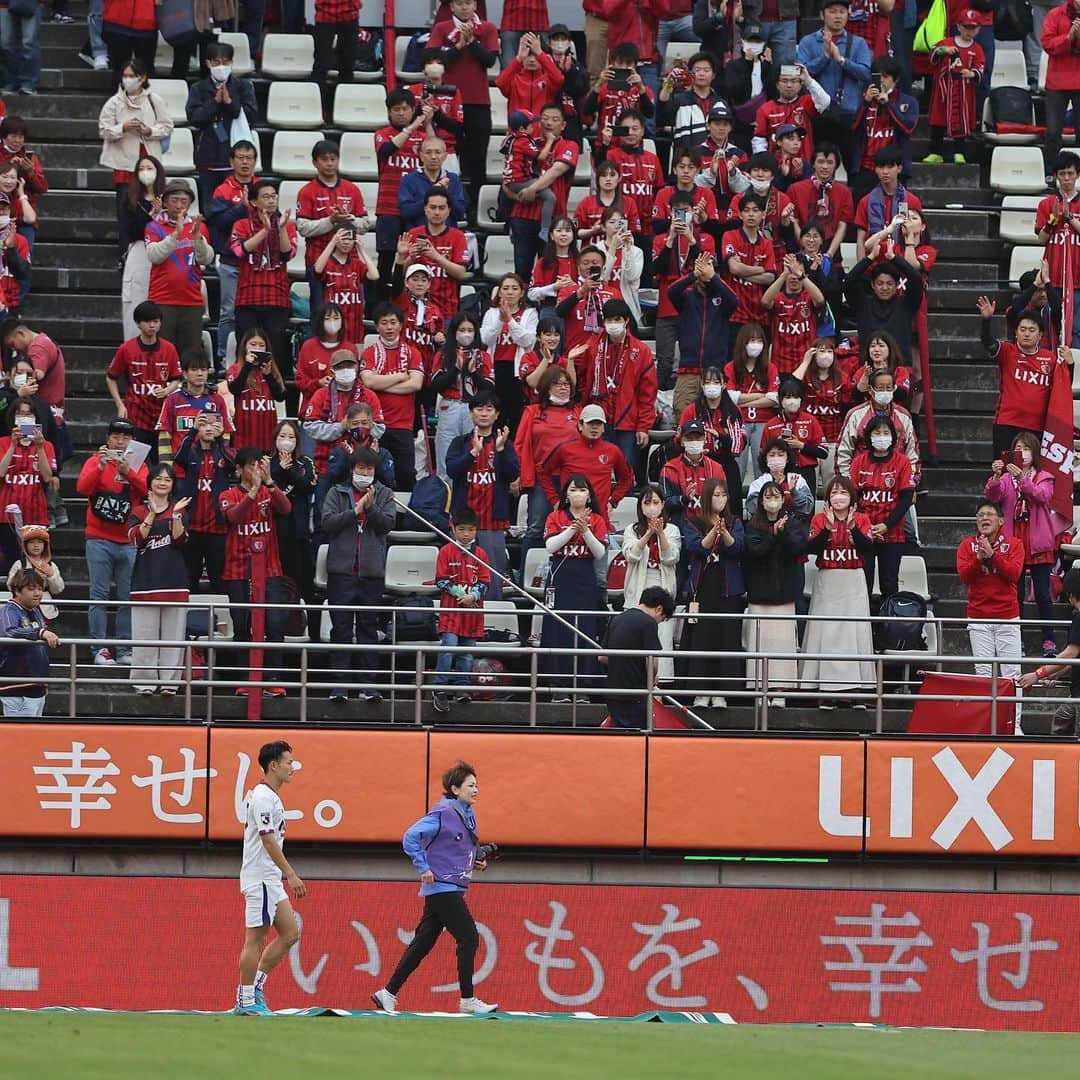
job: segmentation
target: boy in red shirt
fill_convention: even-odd
[[[827,247],[825,253],[835,262],[849,224],[853,220],[855,211],[852,193],[849,187],[834,178],[840,162],[840,152],[833,143],[818,143],[813,155],[812,161],[813,175],[791,184],[785,193],[792,202],[801,230],[813,219],[820,225]]]
[[[776,82],[777,97],[760,105],[756,113],[752,149],[754,154],[772,150],[777,129],[785,124],[804,129],[803,157],[812,161],[813,147],[812,123],[814,118],[826,112],[831,102],[828,94],[810,75],[802,64],[781,64]]]
[[[982,48],[975,40],[979,27],[978,14],[971,10],[965,10],[958,15],[956,36],[939,41],[931,50],[930,61],[934,68],[934,83],[930,117],[930,151],[923,163],[942,164],[945,139],[949,138],[954,144],[953,164],[967,164],[972,152],[972,137],[977,129],[976,105],[977,89],[986,65],[986,58]]]
[[[817,335],[817,314],[825,305],[824,295],[807,273],[804,265],[794,254],[784,256],[783,270],[765,291],[761,300],[762,307],[772,313],[771,359],[781,374],[793,372],[802,362]]]
[[[739,199],[738,216],[742,224],[740,229],[726,231],[721,256],[726,269],[725,280],[738,299],[738,306],[730,319],[733,335],[743,324],[754,323],[767,326],[767,316],[762,304],[763,293],[776,280],[777,264],[773,243],[760,231],[765,213],[765,201],[755,193],[749,192]]]
[[[473,646],[484,634],[483,604],[491,579],[488,556],[476,543],[477,515],[467,505],[454,512],[453,530],[457,543],[447,543],[441,547],[437,557],[435,579],[440,595],[439,629],[441,644],[449,648]],[[468,689],[473,662],[472,654],[456,654],[441,652],[437,655],[436,672],[433,681],[438,688],[450,684],[458,686],[453,701],[467,704],[471,699]],[[435,712],[446,713],[450,712],[450,695],[444,690],[436,689],[432,695]],[[450,674],[453,668],[459,674]]]
[[[184,385],[167,396],[164,400],[156,426],[159,461],[174,465],[174,457],[186,435],[194,429],[196,419],[201,413],[212,412],[221,417],[225,433],[230,435],[236,430],[229,418],[224,400],[221,395],[208,388],[210,366],[209,359],[200,351],[183,355],[181,362]],[[184,475],[182,468],[173,465],[178,479]]]
[[[423,264],[406,265],[395,258],[393,278],[391,289],[392,302],[403,311],[405,318],[403,333],[405,340],[419,351],[424,367],[426,385],[435,372],[437,352],[445,345],[445,334],[443,330],[447,317],[430,298],[432,277],[429,267]],[[407,259],[409,246],[406,239],[401,250]]]
[[[601,139],[596,150],[598,161],[607,160],[619,166],[622,179],[621,189],[624,196],[632,196],[641,207],[651,207],[664,181],[665,173],[657,154],[644,148],[645,118],[638,110],[628,109],[619,114],[614,127],[602,128]],[[652,231],[651,217],[645,216],[642,222],[642,235],[650,235]],[[620,134],[615,136],[615,128],[620,128]]]

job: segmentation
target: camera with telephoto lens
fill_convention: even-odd
[[[476,850],[475,862],[479,863],[482,862],[489,863],[500,858],[498,845],[494,843],[479,844]]]
[[[422,97],[453,96],[457,91],[457,86],[449,84],[437,84],[429,82],[424,82],[422,89]]]

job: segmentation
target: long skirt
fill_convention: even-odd
[[[808,620],[802,650],[807,653],[829,653],[836,659],[818,660],[809,658],[802,660],[801,681],[804,690],[819,690],[824,694],[842,690],[867,689],[876,686],[874,664],[870,661],[857,662],[846,658],[854,654],[869,655],[873,653],[871,623],[846,619],[834,621],[824,620]],[[809,611],[810,615],[869,616],[869,606],[864,572],[860,569],[833,569],[819,570],[816,576]]]
[[[692,657],[688,663],[688,686],[697,696],[704,695],[722,696],[743,682],[746,671],[746,660],[740,656],[724,657]],[[735,618],[715,619],[702,619],[698,622],[685,624],[681,645],[684,650],[714,653],[738,653],[743,651],[743,620]],[[707,605],[708,613],[738,615],[746,608],[745,596],[711,599]]]
[[[796,659],[772,659],[776,654],[793,654],[797,652],[797,627],[794,602],[780,605],[748,604],[743,624],[743,645],[747,651],[757,652],[768,656],[767,687],[763,687],[759,661],[748,658],[746,666],[747,686],[751,689],[773,691],[798,688],[798,669]],[[756,619],[754,615],[787,615],[786,619]]]
[[[560,558],[557,553],[553,560],[547,587],[555,592],[554,611],[596,611],[597,615],[565,616],[588,638],[596,642],[599,632],[600,592],[593,558]],[[541,669],[549,675],[548,684],[553,688],[570,689],[575,658],[580,689],[583,694],[595,689],[599,671],[596,648],[552,617],[544,616],[541,637],[541,648],[571,648],[579,651],[579,655],[562,654],[541,657]],[[584,685],[580,684],[582,676],[586,676]]]

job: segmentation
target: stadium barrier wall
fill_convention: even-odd
[[[477,993],[505,1009],[631,1015],[659,1008],[727,1013],[737,1022],[866,1022],[898,1025],[1072,1031],[1080,1029],[1077,983],[1080,978],[1080,897],[972,893],[606,886],[488,885],[479,882],[469,892],[469,905],[478,923]],[[243,909],[236,880],[202,879],[0,876],[0,1007],[82,1006],[118,1009],[227,1010],[233,1002]],[[421,911],[415,883],[315,881],[298,905],[303,935],[265,987],[272,1008],[370,1009],[370,994],[386,982]],[[457,1011],[453,941],[445,935],[399,996],[400,1009]]]
[[[481,838],[515,848],[648,850],[657,853],[715,851],[865,855],[960,855],[1074,858],[1080,855],[1080,746],[1075,743],[932,738],[728,736],[716,734],[519,733],[454,733],[418,730],[378,731],[335,728],[94,724],[0,723],[0,757],[7,761],[4,836],[22,838],[236,841],[242,833],[244,797],[258,778],[258,746],[277,738],[291,742],[300,767],[285,792],[289,841],[398,845],[405,827],[439,797],[441,771],[460,757],[478,769],[482,789]]]

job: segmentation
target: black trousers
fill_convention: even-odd
[[[475,922],[466,904],[464,892],[455,891],[433,894],[426,897],[423,914],[410,943],[386,985],[387,991],[396,996],[408,978],[433,948],[443,930],[448,930],[458,944],[456,950],[460,996],[467,999],[473,996],[473,968],[479,940]]]
[[[327,104],[332,98],[332,92],[326,87],[329,71],[336,67],[338,72],[337,83],[349,83],[353,81],[358,42],[357,24],[355,20],[343,22],[316,23],[314,30],[315,61],[312,80],[324,85],[324,90],[328,95]]]
[[[463,108],[464,130],[458,141],[458,154],[462,178],[467,188],[470,221],[474,221],[480,188],[485,184],[487,151],[492,129],[492,115],[490,105],[466,104]]]
[[[415,485],[416,475],[415,438],[413,430],[404,428],[387,428],[380,440],[380,446],[388,451],[393,458],[395,471],[395,487],[401,491],[412,491]]]
[[[222,576],[225,562],[226,535],[222,534],[199,532],[189,532],[182,550],[188,574],[189,590],[197,594],[204,567],[213,593],[222,594],[226,592]]]
[[[265,643],[283,642],[287,613],[283,606],[267,607],[265,614],[263,639]],[[252,609],[235,607],[230,609],[236,641],[252,641],[251,625]],[[228,651],[234,671],[234,679],[237,686],[245,685],[250,668],[249,649],[233,649]],[[265,681],[273,681],[280,677],[281,661],[281,651],[266,647],[263,652],[263,662],[259,677]],[[232,603],[243,604],[251,602],[250,583],[246,580],[230,580],[225,582],[225,591]],[[266,579],[265,604],[283,605],[287,600],[280,576]]]

